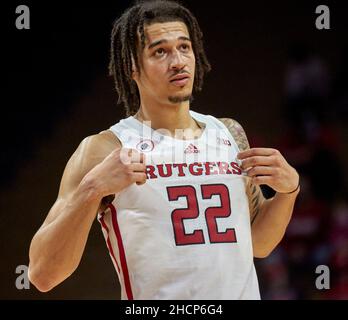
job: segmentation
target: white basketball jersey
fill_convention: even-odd
[[[121,285],[121,299],[213,299],[260,299],[257,276],[254,266],[248,201],[245,189],[247,179],[238,165],[237,155],[239,149],[228,129],[216,118],[190,111],[191,116],[205,127],[200,138],[189,140],[180,140],[154,130],[132,117],[125,118],[110,128],[121,142],[123,147],[137,149],[145,154],[147,170],[147,182],[140,186],[133,184],[116,195],[115,199],[105,212],[98,215],[106,242]]]

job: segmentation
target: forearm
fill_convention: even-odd
[[[96,215],[100,201],[93,187],[90,182],[82,182],[77,189],[69,198],[55,208],[59,213],[56,218],[45,225],[37,232],[32,241],[29,253],[30,260],[29,271],[29,276],[31,281],[38,286],[41,291],[45,291],[49,290],[70,276],[77,267],[81,259],[82,255],[88,236],[91,227]]]
[[[260,258],[268,256],[279,243],[282,239],[284,235],[291,218],[296,198],[299,192],[299,190],[291,194],[284,194],[278,193],[271,199],[265,200],[260,208],[259,214],[257,215],[252,224],[252,237],[254,256]]]

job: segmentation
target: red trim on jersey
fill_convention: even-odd
[[[113,227],[117,240],[119,250],[119,254],[121,263],[121,267],[123,272],[124,282],[128,300],[133,300],[133,295],[130,282],[126,258],[124,249],[121,235],[117,219],[117,212],[115,207],[111,204],[110,203],[109,207],[112,213],[112,219]]]
[[[109,235],[109,229],[106,224],[104,220],[104,215],[105,213],[103,212],[101,217],[100,220],[99,220],[103,228],[106,230],[107,234],[107,245],[109,252],[110,253],[112,257],[115,262],[118,272],[119,273],[120,273],[120,269],[114,254],[110,240]]]

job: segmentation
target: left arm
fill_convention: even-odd
[[[238,158],[244,161],[241,166],[242,170],[247,170],[247,174],[251,179],[251,184],[258,185],[265,184],[273,188],[276,192],[275,196],[270,199],[264,200],[258,209],[258,213],[254,218],[252,222],[252,238],[254,250],[254,256],[260,258],[267,257],[279,243],[282,239],[284,235],[291,218],[296,198],[299,192],[299,176],[296,170],[290,166],[278,150],[267,148],[254,148],[246,151],[240,152]]]
[[[278,150],[266,148],[256,148],[250,149],[246,135],[243,129],[239,123],[232,119],[219,119],[224,123],[231,133],[239,147],[240,151],[238,158],[243,161],[241,167],[243,170],[247,170],[247,173],[250,178],[246,187],[246,191],[249,201],[252,239],[254,256],[260,258],[268,256],[283,238],[287,227],[290,221],[296,198],[299,192],[299,189],[292,193],[297,187],[299,182],[299,176],[295,169],[290,166]],[[263,195],[260,188],[263,183],[275,189],[276,193],[274,197],[266,200]]]

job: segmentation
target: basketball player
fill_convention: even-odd
[[[132,6],[115,22],[112,32],[110,72],[114,76],[117,92],[129,115],[107,130],[83,140],[68,162],[62,178],[58,197],[43,224],[33,238],[30,249],[29,279],[41,292],[49,291],[70,276],[78,267],[92,223],[98,217],[121,287],[121,299],[260,299],[258,282],[252,257],[267,257],[281,240],[291,217],[294,203],[299,191],[299,175],[277,150],[268,148],[249,148],[244,129],[233,119],[219,119],[190,110],[191,93],[202,88],[204,74],[211,69],[202,46],[202,35],[196,20],[186,8],[172,1],[149,1]],[[277,191],[272,199],[265,200],[259,187],[263,183]],[[151,135],[143,135],[144,129],[150,129]],[[184,155],[184,160],[177,161],[179,155]],[[219,132],[218,137],[211,132]]]

